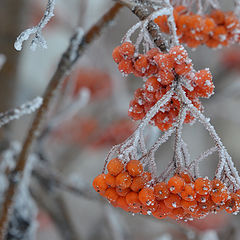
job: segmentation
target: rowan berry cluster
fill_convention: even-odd
[[[228,213],[237,213],[240,209],[240,190],[230,193],[224,183],[218,179],[210,181],[207,177],[194,179],[186,172],[182,172],[171,177],[168,182],[162,181],[154,181],[150,173],[144,170],[142,163],[138,160],[130,160],[127,164],[117,158],[113,158],[107,165],[108,173],[97,176],[93,182],[93,186],[98,193],[107,199],[115,207],[119,207],[128,212],[139,213],[145,215],[152,215],[159,219],[169,217],[176,220],[190,220],[202,218],[212,212],[216,213],[224,210]]]
[[[136,90],[134,95],[134,99],[130,102],[129,115],[135,120],[142,120],[146,114],[171,88],[174,81],[182,82],[187,96],[195,107],[200,110],[202,107],[198,97],[203,97],[208,98],[213,94],[214,86],[212,80],[212,75],[208,69],[201,70],[196,72],[190,59],[187,52],[182,45],[173,46],[168,53],[163,53],[156,48],[151,49],[145,54],[135,54],[135,48],[133,44],[129,42],[125,42],[120,46],[116,47],[113,52],[113,59],[118,65],[120,72],[127,74],[133,73],[136,76],[146,77],[147,79],[143,87]],[[177,119],[181,105],[177,95],[177,93],[175,93],[167,104],[160,108],[158,113],[152,118],[152,123],[157,126],[160,130],[164,131],[170,128]],[[189,123],[195,118],[188,112],[184,121],[185,123]]]
[[[218,9],[213,10],[210,14],[202,15],[191,12],[184,6],[176,6],[174,9],[174,17],[176,24],[177,30],[177,34],[179,38],[180,43],[186,43],[190,48],[195,48],[202,44],[204,44],[211,48],[216,48],[220,46],[227,46],[234,43],[239,42],[240,38],[240,24],[238,19],[236,15],[232,12],[225,12]],[[165,15],[157,17],[154,21],[158,24],[162,32],[169,34],[168,17]]]

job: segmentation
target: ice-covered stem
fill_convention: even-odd
[[[199,157],[192,161],[187,167],[189,170],[195,166],[195,165],[199,165],[198,164],[209,156],[213,154],[213,153],[217,151],[217,147],[215,146],[211,148],[202,153]]]
[[[35,35],[31,43],[30,49],[35,50],[37,46],[44,47],[42,48],[47,48],[47,44],[46,41],[42,35],[42,31],[43,29],[54,15],[53,11],[54,11],[55,4],[55,0],[48,0],[47,6],[43,16],[38,25],[35,26],[31,28],[29,28],[23,31],[17,38],[14,44],[15,49],[19,51],[21,51],[23,42],[27,40],[32,34],[36,34]]]
[[[238,18],[239,20],[240,18],[240,0],[235,0],[235,5],[234,12]]]
[[[19,107],[16,108],[3,113],[0,113],[0,127],[1,127],[6,124],[13,120],[18,119],[23,116],[29,114],[30,114],[35,111],[41,106],[42,102],[42,98],[41,97],[37,97],[31,101],[27,102]]]
[[[58,65],[57,69],[54,74],[49,83],[43,97],[43,102],[37,113],[29,130],[22,148],[22,150],[17,160],[16,167],[12,174],[14,176],[11,180],[2,205],[2,212],[0,220],[0,240],[3,240],[6,232],[6,229],[8,225],[9,217],[14,201],[18,186],[22,179],[27,161],[29,152],[32,146],[34,141],[38,135],[40,126],[45,116],[54,97],[56,92],[60,88],[61,84],[76,62],[83,53],[87,46],[97,38],[105,27],[109,25],[114,18],[122,7],[122,4],[116,3],[110,10],[97,21],[97,24],[93,25],[80,40],[79,38],[79,31],[74,35],[71,40],[68,48],[62,56]],[[79,39],[77,53],[73,52],[73,48],[75,50],[76,39]],[[74,53],[75,58],[72,58]]]
[[[125,0],[113,0],[121,3],[127,7],[142,21],[148,18],[155,10],[155,9],[151,7],[147,7],[142,4],[134,2],[135,1]],[[149,22],[147,27],[148,31],[157,47],[163,52],[166,52],[168,48],[167,44],[162,37],[162,35],[158,25],[151,20]],[[150,1],[145,1],[148,2]]]
[[[211,137],[214,141],[218,149],[220,160],[217,170],[216,175],[217,178],[220,178],[222,172],[225,165],[227,164],[232,174],[236,180],[236,182],[240,187],[240,178],[237,170],[235,167],[231,158],[222,142],[215,129],[211,124],[209,119],[204,116],[196,107],[194,107],[190,100],[187,98],[185,93],[181,88],[179,92],[183,102],[185,103],[190,111],[193,115],[194,117],[198,119],[200,123],[202,123],[205,128],[209,133]]]
[[[181,170],[185,165],[185,162],[184,162],[181,149],[182,149],[182,140],[181,142],[182,136],[181,138],[182,133],[182,129],[183,123],[185,119],[186,113],[186,105],[185,107],[182,103],[177,122],[177,124],[175,137],[174,152],[174,157],[173,155],[174,164],[177,170]]]

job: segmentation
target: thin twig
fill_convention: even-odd
[[[120,3],[121,3],[127,7],[142,21],[149,17],[155,10],[154,8],[150,7],[146,7],[146,4],[144,6],[138,3],[132,2],[134,1],[124,0],[114,0],[116,1]],[[167,44],[162,37],[162,35],[158,25],[153,21],[149,21],[147,29],[157,47],[163,52],[166,52],[168,48]],[[148,5],[152,6],[151,5],[151,4],[147,4]],[[147,2],[151,2],[149,1],[144,1]]]
[[[23,177],[25,168],[27,161],[29,152],[33,144],[33,142],[36,138],[39,131],[40,126],[48,110],[56,91],[59,87],[76,62],[83,53],[87,46],[97,38],[100,34],[103,29],[110,24],[121,8],[123,4],[116,3],[92,28],[83,36],[78,44],[77,53],[76,53],[71,50],[76,48],[76,42],[75,40],[79,38],[79,34],[74,34],[70,43],[69,47],[63,55],[58,65],[57,69],[49,83],[43,97],[43,103],[37,113],[35,117],[28,133],[21,152],[17,161],[16,167],[13,172],[13,176],[14,176],[11,180],[2,205],[2,212],[0,220],[0,240],[3,240],[5,235],[8,224],[10,212],[14,203],[14,199],[17,191],[18,186],[21,181]]]

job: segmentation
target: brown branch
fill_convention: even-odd
[[[20,154],[18,158],[17,163],[15,169],[12,174],[13,177],[9,179],[10,183],[7,191],[6,192],[4,201],[2,205],[2,212],[0,220],[0,240],[3,240],[5,235],[12,207],[14,203],[14,198],[16,194],[18,186],[22,179],[24,174],[24,170],[26,166],[29,152],[33,144],[33,142],[36,138],[40,128],[40,126],[48,110],[53,98],[55,95],[55,93],[75,63],[83,53],[87,46],[89,44],[98,37],[104,27],[108,26],[109,24],[117,14],[122,7],[122,3],[116,3],[88,32],[84,35],[81,42],[78,46],[78,48],[74,58],[72,60],[72,49],[75,47],[74,44],[75,41],[78,36],[75,34],[72,39],[68,48],[62,57],[58,65],[57,69],[49,83],[43,97],[43,102],[34,119],[29,131],[27,135]]]

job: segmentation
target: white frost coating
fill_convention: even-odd
[[[23,116],[29,114],[30,114],[35,111],[41,106],[42,102],[42,98],[41,97],[37,97],[31,101],[28,102],[22,105],[21,106],[3,113],[0,113],[0,127],[1,127],[6,124],[13,120],[18,119]]]
[[[17,51],[21,51],[23,42],[27,40],[28,40],[31,35],[35,34],[30,46],[30,49],[34,51],[35,50],[37,46],[39,46],[43,48],[47,48],[47,44],[43,36],[42,35],[42,31],[43,29],[49,21],[54,15],[53,10],[54,12],[55,2],[57,0],[48,0],[48,2],[44,15],[40,21],[38,25],[31,28],[29,28],[22,32],[17,38],[14,44],[14,46]]]
[[[0,70],[1,70],[6,61],[6,56],[5,55],[0,53]]]
[[[75,32],[75,35],[73,39],[72,38],[71,46],[70,57],[70,61],[74,61],[77,58],[78,54],[78,49],[79,45],[82,41],[84,34],[84,32],[82,28],[77,28]]]

